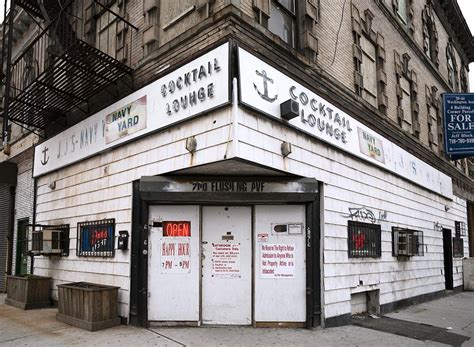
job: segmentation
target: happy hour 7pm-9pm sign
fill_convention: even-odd
[[[474,154],[474,94],[463,94],[455,93],[451,94],[445,93],[443,96],[443,105],[445,145],[446,154],[451,156],[454,159],[460,159]]]

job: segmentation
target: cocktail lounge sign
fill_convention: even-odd
[[[307,134],[374,164],[382,167],[402,177],[449,198],[452,198],[452,183],[450,178],[386,139],[358,121],[331,103],[269,64],[240,47],[238,51],[239,58],[240,102],[244,105],[282,122]],[[287,121],[281,115],[281,105],[289,100],[298,103],[299,107],[297,116]]]
[[[229,44],[225,43],[164,76],[156,81],[106,108],[48,140],[36,146],[35,150],[34,171],[34,178],[45,174],[122,144],[155,131],[225,105],[230,102],[229,83]]]

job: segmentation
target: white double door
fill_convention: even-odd
[[[251,325],[252,320],[270,322],[305,322],[305,266],[304,205],[255,206],[253,219],[251,206],[202,206],[201,211],[199,206],[174,206],[150,206],[150,221],[152,225],[149,241],[149,284],[148,317],[149,321],[200,321],[204,324],[217,325]],[[263,272],[262,253],[275,254],[284,253],[294,258],[288,259],[293,265],[283,271],[285,277],[269,276]],[[185,237],[181,236],[171,238],[166,236],[162,226],[171,224],[189,225],[190,235]],[[274,229],[280,223],[286,226],[293,225],[292,233]],[[177,250],[181,244],[189,245],[189,253],[179,254]],[[182,269],[179,264],[188,261],[190,265],[189,269]],[[281,252],[282,247],[288,248]]]

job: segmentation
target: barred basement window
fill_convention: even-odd
[[[114,255],[115,247],[115,219],[106,219],[98,221],[84,222],[78,223],[77,228],[77,255],[80,256],[113,257]]]
[[[402,228],[396,227],[392,227],[392,252],[393,256],[423,256],[424,254],[423,232],[421,231]]]
[[[453,240],[453,257],[456,258],[463,258],[464,256],[464,243],[462,238],[457,237],[453,237],[452,242]]]
[[[348,221],[348,243],[349,257],[373,257],[371,258],[381,257],[381,226],[377,224],[373,224],[353,221]]]

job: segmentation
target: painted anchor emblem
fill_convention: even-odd
[[[255,89],[260,97],[265,100],[269,102],[273,102],[278,98],[278,94],[276,94],[273,98],[269,97],[268,92],[268,82],[274,83],[273,79],[269,78],[265,70],[263,70],[260,73],[257,69],[256,72],[257,76],[259,76],[263,78],[263,89],[264,87],[263,93],[261,93],[255,83],[253,84]]]
[[[42,165],[46,165],[47,164],[49,160],[49,156],[47,156],[47,153],[49,149],[46,146],[42,151],[43,155],[43,159],[42,157],[41,162]]]

